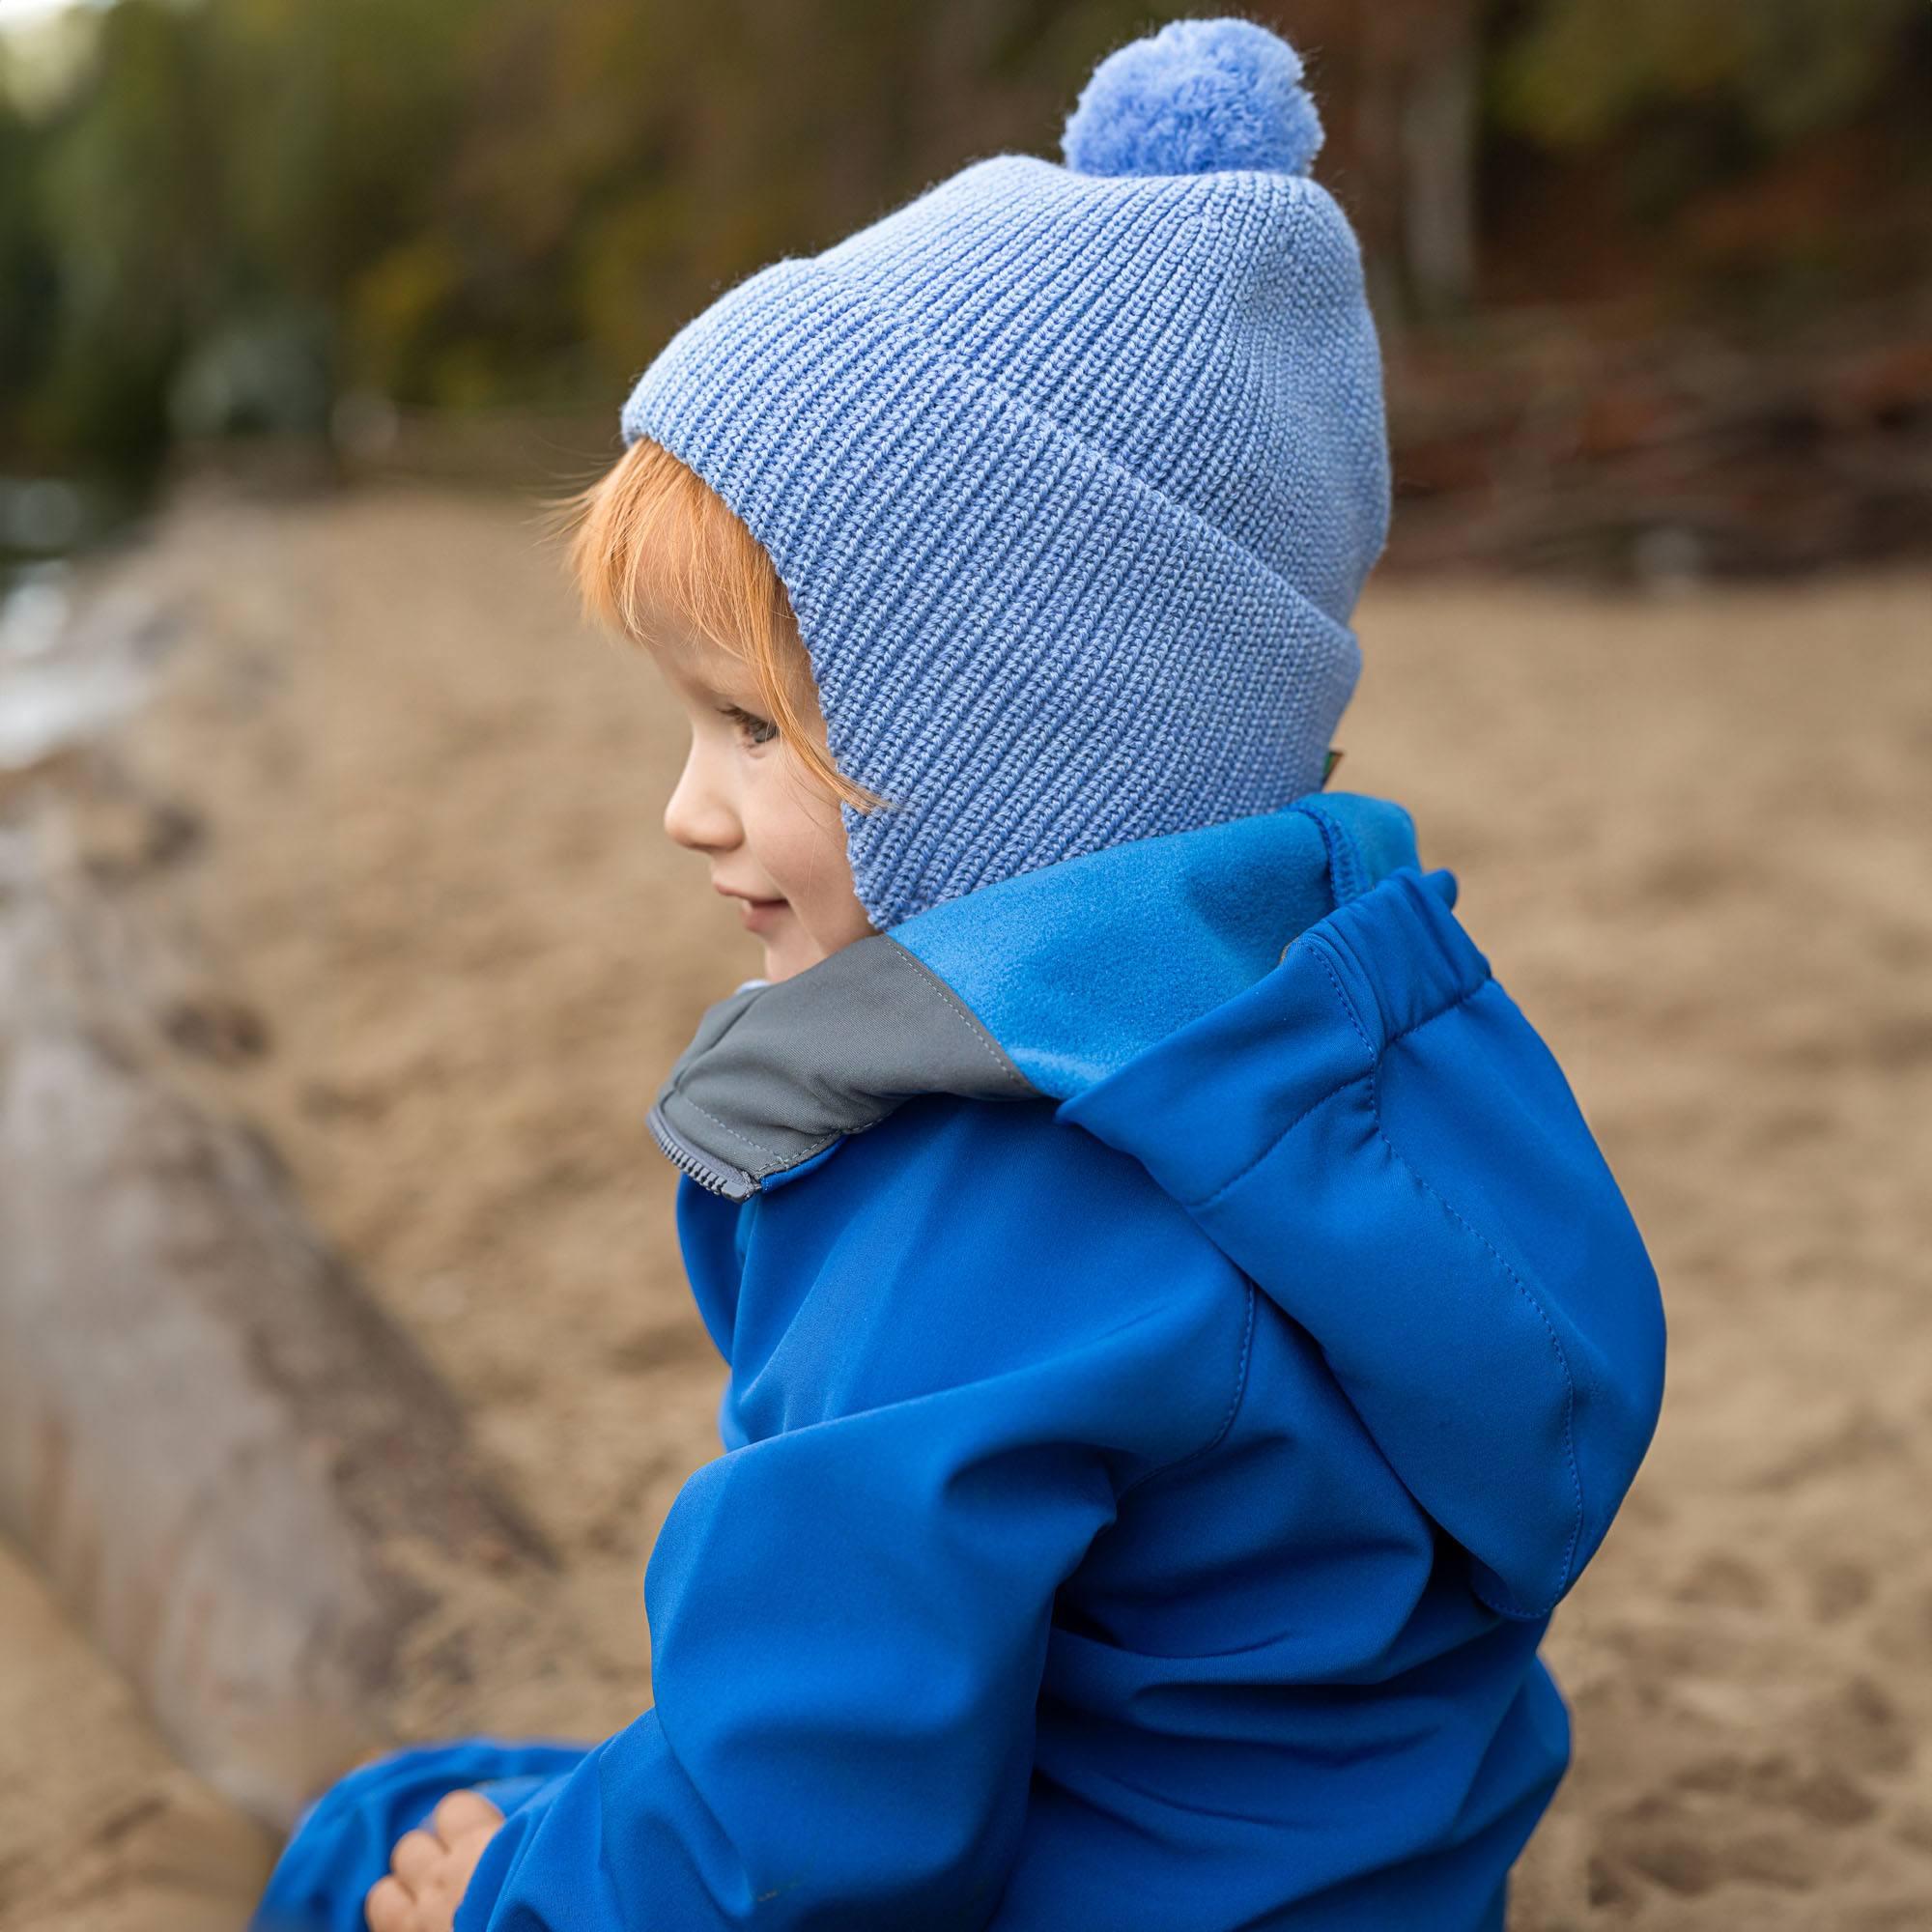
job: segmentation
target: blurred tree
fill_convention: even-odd
[[[38,154],[35,131],[9,100],[4,85],[0,83],[0,399],[10,387],[23,393],[41,382],[54,348],[58,292],[54,241],[46,229],[34,168]],[[0,44],[0,63],[4,63],[5,47]]]
[[[1900,29],[1925,15],[1921,0],[1535,0],[1498,62],[1496,95],[1505,121],[1554,145],[1580,147],[1603,141],[1656,107],[1690,104],[1732,108],[1752,130],[1769,142],[1783,143],[1861,110],[1892,70]]]
[[[315,427],[333,394],[369,390],[406,406],[607,403],[677,325],[730,282],[774,257],[821,247],[978,154],[1054,151],[1060,124],[1096,57],[1152,25],[1199,8],[1108,0],[135,0],[74,13],[63,85],[11,105],[0,57],[0,450],[139,459],[179,429]],[[1281,0],[1255,12],[1304,48],[1329,133],[1319,169],[1360,226],[1384,327],[1491,299],[1628,283],[1634,258],[1653,276],[1688,279],[1725,246],[1708,222],[1674,259],[1627,233],[1666,204],[1711,208],[1889,102],[1890,126],[1920,125],[1900,76],[1928,37],[1920,0]],[[1809,225],[1732,210],[1722,218],[1773,260],[1803,258],[1849,193],[1898,210],[1924,200],[1890,156],[1845,151]],[[1798,191],[1777,177],[1780,217]]]
[[[98,17],[99,52],[44,131],[37,184],[58,288],[58,339],[30,415],[43,432],[131,463],[151,455],[166,440],[166,386],[188,341],[221,313],[229,286],[221,256],[217,102],[213,97],[202,19],[193,12],[156,0],[125,0]]]
[[[1539,287],[1554,296],[1648,291],[1653,297],[1716,298],[1772,315],[1781,292],[1814,310],[1854,293],[1921,279],[1932,240],[1926,221],[1929,160],[1922,101],[1932,79],[1932,11],[1919,0],[1516,0],[1498,12],[1488,72],[1495,197],[1492,231],[1511,256],[1505,297],[1525,289],[1524,267],[1535,264]]]

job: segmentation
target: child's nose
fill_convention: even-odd
[[[735,811],[699,747],[695,745],[665,809],[664,823],[667,836],[680,845],[694,850],[713,852],[730,849],[741,841],[741,828]]]

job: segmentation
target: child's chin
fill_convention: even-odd
[[[763,977],[769,980],[777,981],[793,976],[814,963],[821,955],[802,932],[789,932],[782,938],[765,943]]]
[[[763,978],[773,980],[789,978],[810,968],[825,958],[830,951],[807,930],[794,911],[785,918],[781,929],[765,939]]]

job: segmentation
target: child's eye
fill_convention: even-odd
[[[758,745],[769,743],[779,736],[778,727],[769,721],[734,704],[720,706],[721,714],[730,719],[737,724],[749,743]]]

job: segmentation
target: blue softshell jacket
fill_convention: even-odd
[[[944,903],[784,982],[749,982],[710,1013],[652,1118],[681,1166],[677,1224],[698,1307],[728,1367],[720,1456],[690,1478],[666,1521],[645,1577],[657,1704],[595,1748],[471,1741],[402,1751],[355,1773],[312,1805],[275,1873],[258,1926],[351,1928],[394,1839],[451,1787],[481,1782],[509,1811],[460,1909],[457,1932],[688,1932],[725,1927],[1120,1932],[1499,1927],[1509,1869],[1567,1765],[1567,1713],[1536,1652],[1549,1616],[1600,1543],[1650,1440],[1662,1389],[1663,1331],[1657,1282],[1637,1231],[1558,1066],[1455,916],[1455,877],[1419,866],[1409,815],[1389,801],[1322,791],[1279,811],[1085,855]]]

